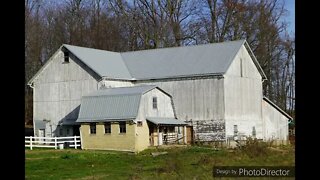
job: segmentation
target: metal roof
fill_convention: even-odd
[[[120,53],[102,50],[81,47],[64,44],[63,46],[66,48],[77,57],[84,63],[93,70],[101,76],[105,76],[109,77],[118,78],[131,79],[131,76],[126,66],[121,57]]]
[[[231,41],[227,42],[192,46],[166,48],[120,53],[129,70],[133,78],[140,79],[154,79],[170,77],[204,74],[224,74],[227,70],[240,48],[244,44],[245,40],[241,40],[237,41]]]
[[[73,46],[64,44],[63,46],[75,55],[89,67],[96,72],[102,77],[107,77],[132,80],[135,79],[155,79],[173,77],[208,74],[224,74],[227,70],[238,51],[245,42],[245,40],[239,40],[237,41],[229,41],[227,42],[190,46],[165,48],[118,53],[102,50]]]
[[[274,103],[266,97],[264,96],[263,95],[263,100],[268,103],[276,109],[290,120],[293,120],[293,118],[279,107]]]
[[[138,111],[142,94],[152,89],[156,88],[156,86],[137,86],[135,87],[128,87],[114,88],[104,89],[98,90],[87,95],[82,97],[80,109],[79,116],[76,122],[94,122],[116,120],[135,119],[138,113]]]
[[[225,73],[243,44],[247,48],[249,47],[249,51],[253,57],[254,62],[263,78],[266,79],[265,75],[262,69],[252,53],[250,48],[246,42],[246,40],[239,40],[237,41],[229,41],[225,42],[191,46],[165,48],[127,52],[121,52],[121,53],[95,49],[75,46],[64,44],[58,49],[65,48],[95,72],[101,77],[105,77],[113,79],[136,80],[157,79],[181,77],[185,77],[207,75],[221,75]],[[52,59],[52,57],[46,63],[27,84],[31,85],[36,76],[38,76],[45,66],[47,66]]]
[[[186,125],[188,124],[184,122],[173,118],[167,118],[151,117],[146,117],[147,120],[157,125]]]

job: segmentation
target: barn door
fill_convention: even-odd
[[[191,126],[187,126],[186,129],[187,134],[186,132],[187,135],[187,144],[191,144],[193,141],[193,127]]]

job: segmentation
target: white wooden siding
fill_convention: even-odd
[[[87,94],[92,91],[97,89],[97,80],[95,79],[72,59],[72,56],[70,56],[70,60],[68,64],[63,64],[64,57],[62,52],[60,51],[53,57],[52,61],[48,64],[34,81],[34,107],[33,120],[42,120],[44,119],[51,120],[50,124],[52,125],[52,131],[55,132],[57,124],[66,118],[72,119],[77,117],[77,115],[74,111],[80,104],[82,96]],[[46,126],[46,133],[47,135],[51,133],[51,129],[48,122]],[[59,131],[56,131],[56,135],[58,135]],[[35,131],[37,128],[35,126]]]
[[[265,128],[264,137],[267,140],[288,140],[288,131],[289,133],[288,125],[288,121],[289,119],[276,109],[270,105],[270,104],[263,100],[262,101],[263,123]]]
[[[125,81],[107,80],[103,80],[99,82],[99,89],[102,85],[103,86],[106,88],[124,87],[127,87],[135,85],[131,82]]]
[[[263,129],[262,118],[261,102],[262,98],[262,87],[261,76],[258,71],[251,58],[243,46],[236,56],[234,60],[227,71],[225,75],[224,82],[224,88],[225,109],[226,131],[226,135],[230,136],[234,135],[234,125],[237,125],[239,133],[244,135],[251,136],[253,127],[255,127],[256,131],[256,138],[262,138]],[[242,67],[242,75],[241,71],[240,67]],[[242,66],[240,64],[242,60]]]
[[[206,79],[195,78],[186,80],[176,79],[178,80],[159,81],[153,80],[155,81],[141,82],[137,84],[153,84],[158,86],[172,96],[175,110],[178,120],[188,121],[192,125],[196,135],[196,140],[201,141],[220,141],[225,139],[224,105],[224,101],[223,78],[214,77]]]
[[[139,84],[151,84],[156,85],[171,95],[173,98],[176,114],[178,119],[185,120],[191,120],[191,119],[195,121],[200,120],[220,120],[224,119],[223,84],[223,79],[211,78],[213,79],[197,79],[185,80],[153,81],[138,83]]]
[[[147,117],[165,117],[174,118],[174,112],[172,106],[171,99],[169,96],[157,89],[154,89],[144,94],[141,99],[140,103],[139,112],[137,118],[137,120],[143,120]],[[157,109],[153,109],[152,103],[152,99],[153,97],[157,97]]]

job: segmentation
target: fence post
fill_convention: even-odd
[[[30,150],[32,150],[32,136],[30,136]]]
[[[74,136],[74,141],[75,149],[77,149],[77,147],[76,136]]]
[[[54,140],[55,142],[55,149],[57,149],[57,138],[56,136]]]

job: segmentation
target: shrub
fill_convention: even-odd
[[[268,154],[268,144],[267,142],[259,141],[258,139],[249,137],[249,139],[248,137],[245,144],[241,149],[241,151],[248,155],[248,156],[252,158],[255,157],[264,156]]]

